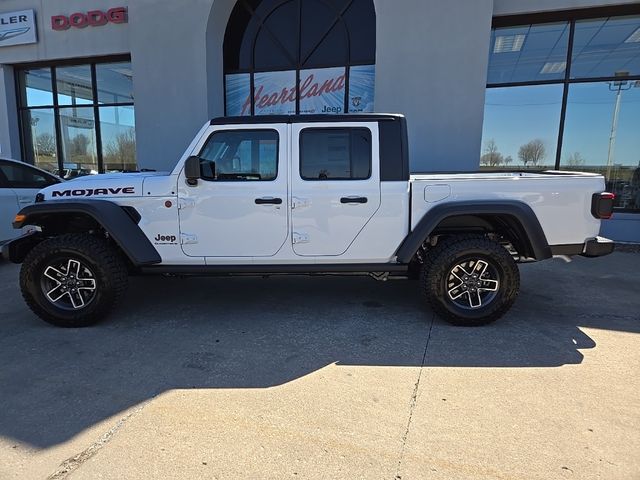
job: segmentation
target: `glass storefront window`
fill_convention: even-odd
[[[225,110],[227,115],[301,114],[324,114],[372,112],[374,107],[376,25],[374,0],[252,0],[252,2],[237,2],[228,22],[224,40]],[[349,81],[350,74],[354,74],[354,81]]]
[[[33,164],[38,167],[53,173],[58,169],[57,148],[55,122],[54,110],[52,109],[38,109],[26,110],[22,112],[22,123],[25,127],[25,143],[28,143],[27,148],[33,152]]]
[[[51,70],[48,68],[43,68],[39,69],[32,69],[20,71],[20,80],[22,92],[22,104],[31,107],[44,106],[53,105],[53,94]]]
[[[72,178],[85,175],[98,173],[98,168],[95,123],[93,108],[88,107],[61,108],[59,113],[60,119],[62,148],[64,157],[64,172],[63,178]]]
[[[640,16],[632,16],[628,17],[614,17],[580,21],[576,21],[572,56],[571,78],[594,78],[635,75],[640,75]]]
[[[131,63],[127,61],[89,63],[78,65],[61,65],[37,68],[30,68],[18,71],[19,87],[18,95],[23,145],[23,160],[66,178],[109,171],[136,171],[135,128]]]
[[[126,103],[133,102],[133,88],[132,71],[130,62],[122,62],[118,63],[96,64],[96,79],[98,94],[98,103]]]
[[[81,65],[83,66],[63,67],[58,67],[55,69],[56,73],[56,78],[58,102],[59,105],[93,104],[92,79],[90,65]]]
[[[136,159],[135,155],[136,149],[134,108],[129,106],[118,106],[116,107],[100,107],[100,128],[102,135],[102,139],[104,166],[106,172],[113,171],[129,171],[136,170]]]
[[[493,29],[491,35],[490,54],[487,84],[556,80],[564,78],[566,66],[569,30],[569,22],[531,25]]]
[[[532,167],[594,172],[604,175],[607,189],[616,194],[615,208],[640,214],[640,16],[634,13],[604,18],[583,19],[571,18],[572,12],[557,13],[562,22],[540,24],[508,26],[494,18],[499,27],[492,30],[489,60],[482,147],[479,164],[481,169],[508,169]],[[572,49],[568,53],[569,37]]]
[[[483,168],[537,169],[553,167],[555,163],[558,133],[563,91],[562,85],[538,85],[534,86],[508,87],[487,89],[486,95],[482,142],[482,150],[480,164]]]
[[[561,161],[561,169],[585,171],[603,174],[607,180],[607,190],[616,194],[615,205],[619,208],[640,211],[640,81],[615,82],[582,83],[571,85],[569,89]]]

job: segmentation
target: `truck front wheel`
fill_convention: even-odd
[[[493,322],[507,312],[514,302],[518,293],[520,280],[518,267],[509,252],[498,243],[481,236],[444,238],[433,251],[429,252],[429,261],[424,264],[421,274],[421,286],[422,294],[435,312],[451,324],[462,326],[479,326]]]
[[[128,275],[126,266],[119,254],[106,240],[87,234],[68,234],[46,240],[34,247],[23,262],[20,277],[20,284],[23,298],[32,311],[46,322],[61,327],[85,327],[95,324],[109,312],[127,287]]]

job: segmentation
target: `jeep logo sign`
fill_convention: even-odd
[[[5,13],[0,13],[0,47],[25,44],[33,43],[37,43],[35,16],[33,10],[18,11]]]
[[[77,12],[68,16],[64,15],[51,16],[51,25],[53,30],[60,31],[67,30],[72,27],[79,28],[84,28],[88,26],[96,27],[105,25],[108,23],[120,24],[128,22],[127,7],[116,7],[104,12],[100,10],[89,11],[85,13]]]

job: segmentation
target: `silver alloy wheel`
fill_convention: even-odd
[[[468,259],[454,266],[450,271],[447,277],[447,293],[448,297],[453,303],[459,307],[467,309],[478,309],[488,304],[496,297],[500,286],[499,275],[496,269],[486,261],[481,259]]]
[[[51,303],[60,308],[67,310],[78,310],[87,306],[94,298],[96,294],[96,280],[94,274],[86,265],[75,259],[61,260],[49,265],[44,269],[41,284],[42,290],[45,296]]]

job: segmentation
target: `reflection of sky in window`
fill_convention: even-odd
[[[54,124],[54,118],[52,109],[39,109],[37,110],[32,110],[30,113],[32,121],[32,129],[34,129],[36,134],[39,134],[43,132],[55,133]]]
[[[27,98],[27,105],[32,106],[36,106],[53,105],[53,97],[52,92],[33,88],[26,88]]]
[[[485,153],[485,148],[488,141],[494,139],[501,155],[512,157],[513,163],[509,166],[513,167],[523,164],[518,158],[518,151],[521,146],[535,139],[540,139],[544,142],[546,149],[546,156],[541,164],[549,166],[555,164],[555,154],[557,142],[563,89],[562,85],[543,85],[539,86],[494,88],[487,89],[486,94],[482,149],[481,155]]]
[[[606,165],[608,156],[609,142],[616,99],[617,91],[611,91],[607,82],[597,83],[574,84],[570,86],[568,99],[563,146],[562,162],[565,163],[569,155],[579,152],[586,165]],[[637,166],[640,161],[640,86],[621,91],[619,118],[616,133],[613,163],[629,166]],[[633,83],[629,82],[627,87]]]
[[[108,123],[121,126],[130,127],[135,127],[134,107],[100,107],[100,119],[102,124]]]
[[[485,152],[487,141],[494,139],[501,155],[513,157],[512,167],[522,166],[517,154],[520,146],[536,138],[543,140],[547,153],[544,164],[548,166],[554,165],[562,96],[562,85],[543,85],[539,86],[493,88],[487,89],[481,156]],[[608,82],[574,84],[570,85],[563,142],[562,163],[566,163],[568,156],[578,151],[586,165],[606,165],[616,97],[616,91],[610,91]],[[634,87],[621,93],[621,104],[615,142],[614,163],[631,166],[636,166],[640,160],[640,87]]]

